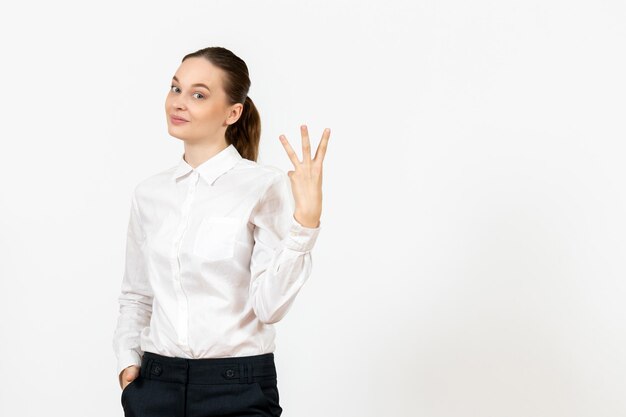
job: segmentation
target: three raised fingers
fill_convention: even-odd
[[[314,161],[317,163],[321,164],[325,156],[330,133],[330,129],[326,128],[322,134],[322,138],[316,150]],[[303,164],[308,164],[311,162],[310,145],[310,141],[308,133],[308,129],[306,125],[302,125],[301,128],[302,141],[303,159]],[[289,157],[296,168],[300,162],[297,155],[289,143],[284,135],[280,135],[279,138]]]

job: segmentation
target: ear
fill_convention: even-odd
[[[230,125],[234,124],[240,117],[243,111],[243,104],[239,103],[236,103],[230,107],[230,110],[226,122],[229,126]]]

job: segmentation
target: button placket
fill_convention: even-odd
[[[178,342],[181,346],[188,347],[188,302],[183,287],[181,277],[181,268],[180,251],[182,240],[187,229],[191,205],[192,205],[199,176],[197,172],[193,171],[190,177],[190,184],[181,210],[182,214],[180,223],[177,229],[177,236],[174,243],[174,247],[176,260],[176,270],[174,275],[174,279],[178,302],[179,309],[178,314],[178,318],[179,338]]]

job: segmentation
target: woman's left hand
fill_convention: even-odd
[[[308,133],[307,125],[302,125],[301,128],[303,161],[299,161],[298,157],[283,134],[279,138],[295,168],[295,171],[288,171],[288,175],[290,179],[295,202],[295,208],[294,219],[304,227],[314,228],[319,227],[322,207],[322,176],[323,160],[325,155],[330,134],[330,129],[326,128],[323,133],[314,158],[311,160],[311,148]]]

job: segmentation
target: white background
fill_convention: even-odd
[[[314,148],[326,126],[333,129],[325,162],[323,229],[315,247],[313,273],[287,317],[277,324],[276,359],[283,417],[351,416],[489,417],[626,416],[626,305],[625,76],[626,7],[621,1],[337,1],[7,2],[0,6],[2,50],[0,246],[0,416],[122,416],[112,340],[117,313],[131,191],[139,180],[174,165],[183,150],[183,142],[168,135],[163,102],[183,55],[207,46],[225,46],[247,61],[252,80],[250,95],[260,110],[263,125],[261,162],[292,169],[278,138],[283,132],[300,153],[299,124],[308,124]]]

